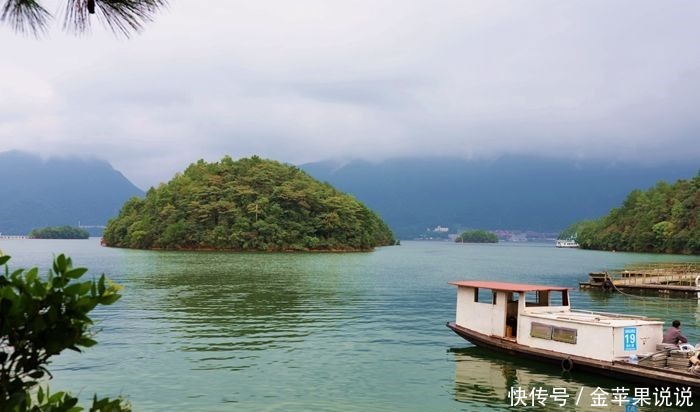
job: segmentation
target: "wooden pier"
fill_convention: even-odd
[[[686,263],[682,264],[659,264],[640,266],[621,271],[589,273],[589,281],[579,283],[581,290],[596,289],[610,291],[620,291],[631,294],[646,294],[651,293],[655,294],[700,299],[700,264],[694,263]]]

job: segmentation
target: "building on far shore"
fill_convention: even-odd
[[[507,242],[553,242],[559,234],[555,232],[541,232],[521,230],[494,230],[493,232],[498,236],[499,240]]]

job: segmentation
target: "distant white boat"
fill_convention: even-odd
[[[558,248],[577,248],[579,247],[578,243],[574,240],[570,239],[559,239],[561,240],[556,240],[555,246]]]

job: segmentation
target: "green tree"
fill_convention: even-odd
[[[142,29],[144,25],[152,20],[157,10],[166,5],[167,0],[66,0],[65,5],[63,26],[64,30],[80,33],[89,31],[91,24],[90,15],[94,14],[113,32],[127,36]],[[46,32],[49,22],[53,17],[49,11],[43,6],[41,1],[33,0],[5,0],[0,9],[0,21],[8,24],[16,31],[39,35]]]
[[[585,219],[584,221],[577,222],[571,225],[565,229],[558,235],[557,239],[572,239],[576,240],[579,232],[587,225],[591,222]]]
[[[576,228],[578,243],[582,248],[642,252],[654,252],[700,254],[700,172],[691,180],[680,180],[672,184],[661,182],[646,191],[636,190],[631,192],[620,207],[612,209],[609,214],[596,220],[579,222],[571,226],[567,231]]]
[[[296,167],[255,157],[235,161],[225,156],[220,162],[208,163],[200,160],[192,164],[181,174],[177,174],[166,184],[148,190],[144,199],[134,198],[125,203],[118,216],[109,222],[103,234],[103,240],[107,246],[150,249],[204,249],[282,251],[326,250],[343,251],[370,250],[375,247],[394,244],[393,234],[386,224],[372,211],[359,201],[327,184],[319,182]]]
[[[29,238],[42,239],[88,239],[90,235],[88,231],[82,228],[69,226],[61,226],[59,227],[48,227],[33,229],[29,234]]]
[[[4,270],[0,277],[0,412],[45,411],[79,411],[83,409],[76,406],[78,399],[62,392],[50,394],[48,390],[41,387],[51,375],[47,369],[50,359],[67,349],[79,352],[96,344],[91,331],[92,321],[88,315],[97,305],[110,305],[120,298],[118,286],[112,283],[103,275],[97,280],[79,281],[88,269],[73,267],[71,259],[61,254],[53,261],[53,266],[46,276],[40,276],[37,268],[10,271],[8,266],[9,256],[0,256],[0,265]],[[95,395],[90,411],[127,411],[131,408],[120,399],[98,399]]]
[[[494,233],[483,230],[469,230],[463,232],[456,238],[456,242],[465,243],[498,243],[498,237]]]

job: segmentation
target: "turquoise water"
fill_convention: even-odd
[[[11,267],[49,266],[53,254],[64,252],[95,275],[104,272],[124,287],[123,297],[116,305],[96,310],[99,345],[81,354],[69,353],[57,357],[51,369],[56,374],[51,388],[71,391],[86,399],[96,392],[101,395],[126,395],[136,411],[431,411],[526,410],[511,406],[507,393],[511,386],[542,386],[566,388],[573,395],[581,388],[613,388],[624,383],[582,374],[562,374],[560,367],[537,364],[475,348],[445,327],[445,322],[454,319],[455,289],[446,282],[461,279],[487,279],[548,284],[575,287],[592,271],[612,270],[636,262],[700,260],[699,258],[557,249],[548,244],[471,245],[430,242],[409,242],[368,253],[334,254],[288,254],[133,251],[100,247],[97,238],[84,241],[1,240],[0,249],[13,256]],[[679,318],[692,343],[700,340],[700,308],[695,300],[660,298],[639,299],[574,290],[570,299],[576,308],[650,315],[666,320]],[[625,410],[625,407],[590,408],[591,401],[584,400],[577,406],[551,406],[537,410]],[[670,410],[645,407],[639,411]]]

